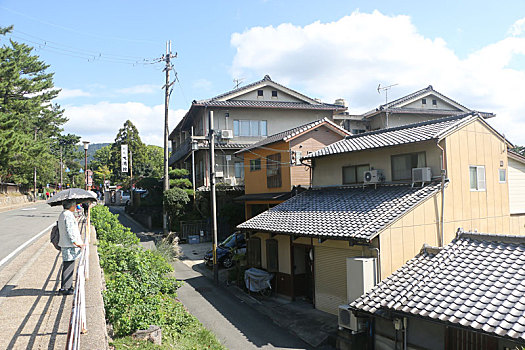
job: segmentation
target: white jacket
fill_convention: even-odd
[[[77,221],[72,212],[68,210],[64,210],[60,215],[58,219],[59,237],[59,246],[63,248],[70,247],[77,247],[72,243],[82,244],[82,241]]]

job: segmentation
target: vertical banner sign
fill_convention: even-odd
[[[121,170],[123,173],[127,173],[128,171],[128,145],[126,144],[122,144],[121,147]]]

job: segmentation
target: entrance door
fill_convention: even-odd
[[[295,297],[304,297],[313,302],[313,290],[314,286],[313,279],[313,263],[310,252],[312,248],[307,245],[293,245],[294,274],[294,293]]]

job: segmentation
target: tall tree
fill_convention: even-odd
[[[116,181],[121,181],[128,178],[130,173],[124,175],[121,171],[121,145],[126,144],[128,145],[128,152],[132,153],[132,162],[134,173],[134,177],[143,175],[141,172],[141,165],[147,163],[147,153],[145,144],[141,141],[138,130],[130,120],[127,120],[118,132],[114,142],[111,146],[111,169],[113,173],[112,179]]]
[[[62,131],[61,126],[68,120],[63,115],[63,110],[51,101],[57,96],[60,90],[54,88],[53,79],[54,74],[47,71],[49,67],[37,56],[32,54],[32,47],[11,40],[0,48],[0,181],[8,180],[23,183],[32,183],[33,168],[47,166],[47,170],[56,166],[56,160],[50,152],[53,143]],[[5,28],[0,28],[0,38],[10,32],[13,26]]]

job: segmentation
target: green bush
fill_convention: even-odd
[[[183,190],[179,188],[175,187],[168,190],[164,192],[163,201],[164,199],[164,204],[172,218],[182,215],[185,207],[190,201],[188,194]]]
[[[185,169],[171,169],[168,174],[170,179],[181,178],[189,176],[189,170]]]

